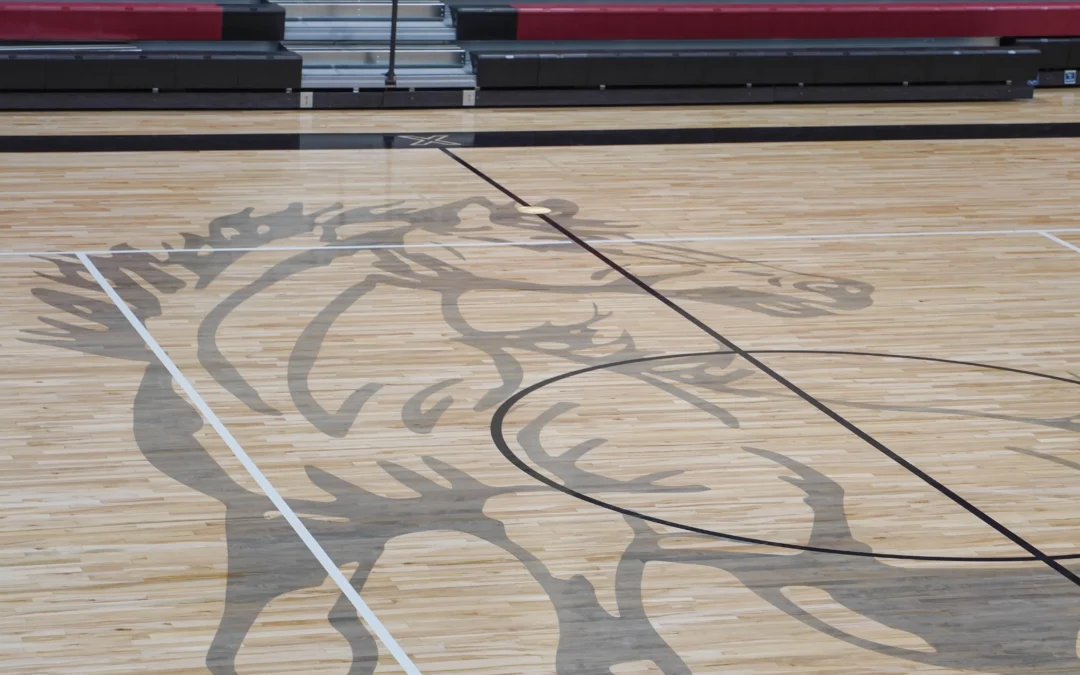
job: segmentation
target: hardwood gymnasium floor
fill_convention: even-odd
[[[962,131],[933,140],[450,147],[433,132],[782,126],[1070,123],[1080,118],[1070,93],[1018,104],[409,113],[399,118],[333,114],[0,116],[1,136],[143,134],[432,132],[418,149],[0,152],[0,670],[9,674],[349,673],[862,675],[904,673],[1070,674],[1080,673],[1080,339],[1080,140],[1073,131],[1019,139]]]

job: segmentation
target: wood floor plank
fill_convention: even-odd
[[[1078,673],[1080,587],[1033,555],[1080,555],[1074,503],[1080,491],[1078,431],[1080,255],[1033,230],[1071,227],[1076,163],[1068,141],[936,142],[461,151],[459,155],[581,237],[602,240],[602,253],[749,353],[739,355],[442,153],[419,151],[78,155],[37,155],[0,167],[0,249],[19,251],[186,247],[189,251],[92,253],[89,259],[151,332],[424,673],[746,673],[750,675],[909,673]],[[0,412],[0,507],[0,657],[13,673],[401,673],[293,531],[74,256],[0,256]],[[826,416],[756,364],[755,358],[956,493],[946,494]],[[895,238],[627,242],[628,238],[804,235],[913,233]],[[1066,569],[1080,574],[1080,558],[1061,558]],[[955,235],[977,229],[1032,233]]]
[[[1077,496],[1080,475],[1067,468],[1076,463],[1076,413],[1080,384],[1046,379],[1039,374],[1080,381],[1080,354],[1072,337],[1080,322],[1073,298],[1080,283],[1080,270],[1070,251],[1033,234],[1025,237],[969,237],[931,243],[925,238],[769,244],[766,254],[746,242],[694,244],[694,248],[659,246],[623,247],[606,252],[643,278],[683,275],[657,285],[662,292],[745,348],[768,350],[852,351],[863,354],[761,354],[762,360],[926,471],[1051,554],[1074,553],[1078,538],[1077,522],[1063,521],[1057,509]],[[756,267],[771,271],[752,288],[735,293],[732,280]],[[995,366],[1030,370],[1035,374],[996,371]],[[962,363],[921,362],[920,357],[958,361]],[[882,358],[874,354],[918,357],[914,359]],[[711,294],[693,290],[704,286],[714,289]]]
[[[591,218],[619,225],[610,235],[638,238],[679,237],[749,237],[821,234],[861,234],[1077,228],[1073,196],[1079,139],[1038,140],[927,141],[619,147],[547,148],[528,151],[501,149],[464,149],[456,152],[529,203],[563,198],[576,204]]]
[[[93,330],[78,341],[48,346],[57,323],[75,318],[62,309],[74,296],[34,275],[42,265],[27,261],[0,264],[0,375],[4,421],[0,437],[3,470],[0,474],[0,600],[0,656],[6,673],[32,675],[44,673],[206,673],[208,662],[228,673],[212,645],[220,623],[235,619],[248,600],[225,601],[230,570],[242,575],[243,565],[230,566],[226,545],[250,525],[238,517],[227,524],[223,503],[161,473],[174,459],[140,449],[131,409],[146,364],[145,353],[122,331]],[[315,581],[312,588],[297,587],[261,614],[237,660],[244,673],[343,672],[353,660],[348,645],[325,619],[339,594]],[[273,554],[287,561],[298,579],[320,568],[294,535],[279,543]],[[202,441],[218,455],[223,448],[219,439],[208,437]],[[100,301],[89,301],[83,308],[102,318]],[[222,461],[234,475],[243,471],[236,461]]]
[[[819,126],[909,124],[984,124],[1080,121],[1080,97],[1069,91],[1039,90],[1033,100],[991,102],[866,104],[756,105],[508,109],[482,108],[438,110],[290,111],[229,111],[139,112],[135,111],[0,113],[0,135],[119,134],[324,133],[394,133],[478,131],[748,127],[757,126]]]
[[[322,243],[381,245],[449,243],[465,241],[462,235],[446,237],[447,230],[468,230],[454,218],[482,215],[487,224],[485,203],[468,204],[468,198],[484,192],[474,179],[431,149],[404,153],[384,151],[347,152],[125,153],[110,155],[107,164],[96,154],[63,154],[28,156],[0,155],[0,193],[11,197],[0,202],[0,250],[20,252],[108,250],[121,243],[137,249],[193,249],[226,242],[234,249],[265,245],[310,247]],[[427,227],[413,228],[404,240],[390,227],[382,238],[365,237],[365,223],[435,207],[443,210],[415,214],[413,220],[426,218]],[[342,208],[342,204],[364,204],[361,211]],[[470,234],[481,239],[482,230]]]
[[[1062,235],[1057,235],[1060,239],[1073,246],[1080,248],[1080,233],[1072,234],[1066,233],[1060,234]]]

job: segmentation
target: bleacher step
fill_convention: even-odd
[[[276,3],[285,9],[287,19],[374,20],[390,20],[393,3],[368,1],[362,2],[343,0],[292,0]],[[443,21],[445,7],[441,2],[419,1],[399,2],[398,16],[401,21],[434,20]]]
[[[317,45],[304,44],[298,45],[286,43],[285,46],[302,57],[305,70],[313,68],[385,68],[389,63],[390,50],[386,45],[343,45],[339,44]],[[462,68],[466,62],[465,51],[457,47],[440,45],[422,46],[409,45],[408,47],[397,49],[396,62],[399,67],[446,68]]]
[[[309,89],[379,89],[385,86],[385,68],[367,67],[320,67],[310,68],[304,67],[302,74],[302,87]],[[475,77],[463,67],[454,68],[442,67],[436,68],[404,67],[397,70],[397,87],[402,88],[453,88],[470,89],[475,87]]]
[[[285,25],[285,40],[290,41],[364,41],[377,42],[388,41],[390,37],[390,20],[344,20],[322,19],[288,19]],[[455,38],[454,29],[439,21],[401,21],[398,26],[398,40],[404,42],[452,42]]]

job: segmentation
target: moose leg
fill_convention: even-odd
[[[267,604],[281,593],[276,589],[267,588],[265,593],[258,597],[244,589],[238,589],[230,576],[226,593],[225,609],[218,628],[206,658],[207,667],[213,675],[237,675],[235,664],[237,655],[251,627]]]
[[[358,616],[355,607],[343,593],[333,606],[329,614],[329,622],[348,642],[352,651],[352,663],[347,675],[370,675],[376,669],[378,662],[378,647],[374,639]],[[355,586],[362,586],[364,580],[361,575],[366,578],[367,570],[357,570],[350,582]]]
[[[229,534],[229,563],[223,615],[207,656],[207,667],[215,675],[236,675],[235,660],[245,638],[263,610],[272,600],[298,590],[319,586],[326,578],[326,571],[311,558],[310,554],[297,538],[292,541],[282,541],[282,531],[274,531],[289,526],[272,521],[237,516],[229,519],[226,530]]]

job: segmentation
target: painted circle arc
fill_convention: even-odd
[[[508,414],[519,404],[546,387],[597,371],[613,370],[619,367],[642,363],[670,361],[682,359],[736,356],[731,349],[641,357],[585,367],[554,376],[524,388],[507,399],[495,412],[491,421],[491,434],[494,443],[506,460],[534,480],[583,501],[620,514],[692,533],[740,542],[801,551],[896,560],[966,562],[1017,562],[1038,560],[1033,556],[952,556],[918,555],[893,552],[877,552],[813,546],[739,535],[672,520],[638,510],[623,507],[554,480],[540,471],[513,449],[506,439],[504,428]],[[932,357],[842,350],[747,350],[752,355],[801,355],[839,357],[854,357],[934,364],[941,364],[987,372],[995,371],[1080,386],[1080,381],[1064,377],[1015,368],[965,361]],[[1055,560],[1080,559],[1080,553],[1051,556]]]

